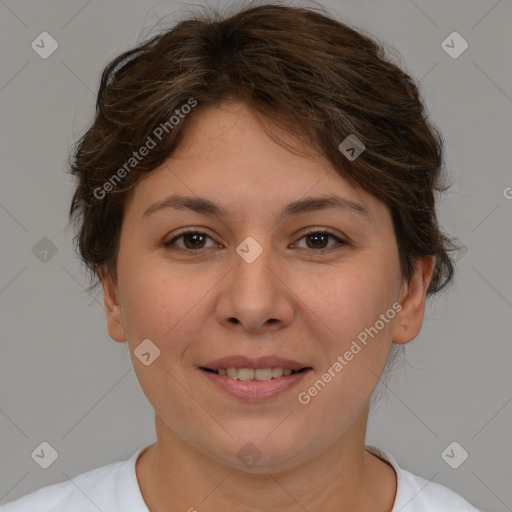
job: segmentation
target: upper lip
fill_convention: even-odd
[[[214,370],[232,368],[250,368],[254,369],[273,368],[279,368],[290,369],[296,371],[306,368],[312,368],[306,364],[305,364],[292,360],[275,356],[267,356],[254,358],[250,358],[245,356],[231,356],[214,360],[201,365],[200,368],[204,368]]]

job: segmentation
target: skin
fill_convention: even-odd
[[[143,498],[151,512],[187,510],[232,511],[391,511],[396,491],[396,474],[389,464],[365,450],[365,437],[371,396],[385,367],[392,342],[402,344],[416,338],[423,320],[426,291],[434,269],[432,257],[418,260],[413,278],[407,283],[402,277],[390,212],[384,204],[365,191],[354,189],[336,172],[328,160],[310,150],[306,156],[298,156],[274,141],[244,104],[229,104],[197,113],[182,144],[166,162],[138,183],[125,208],[117,264],[117,280],[99,271],[102,282],[109,334],[115,341],[128,343],[138,381],[155,411],[157,443],[147,448],[137,460],[136,471]],[[249,356],[276,355],[299,361],[314,369],[294,388],[258,404],[245,402],[218,390],[196,367],[219,357],[242,354]],[[395,304],[399,303],[402,309],[306,406],[297,400],[298,392],[307,390],[347,350],[356,336]],[[284,205],[301,198],[333,193],[366,206],[373,222],[369,223],[347,210],[330,208],[275,220]],[[225,219],[185,210],[164,209],[144,219],[145,208],[173,193],[204,197],[219,203],[230,212]],[[262,255],[248,264],[234,249],[249,235],[264,249]],[[161,354],[147,367],[132,353],[144,339],[151,339]],[[249,441],[261,452],[261,459],[250,469],[240,462],[236,453]],[[207,238],[181,237],[170,247],[163,246],[182,228],[198,228]],[[281,139],[304,150],[304,145],[266,120],[260,120]],[[314,239],[304,236],[305,227],[324,234],[326,229],[348,243],[338,245],[336,238]]]

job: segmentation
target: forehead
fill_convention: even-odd
[[[369,212],[382,205],[376,198],[363,190],[355,188],[341,176],[328,159],[300,140],[273,124],[270,120],[255,116],[253,112],[243,104],[228,104],[215,108],[210,108],[195,112],[187,127],[183,140],[170,157],[158,168],[148,174],[135,188],[133,198],[138,205],[139,215],[146,211],[149,204],[164,200],[169,194],[206,197],[234,211],[238,208],[243,208],[245,212],[259,213],[262,208],[271,208],[282,213],[284,205],[303,198],[335,195],[346,200],[346,205],[357,211],[356,203]],[[273,135],[279,138],[277,143]]]
[[[294,135],[280,127],[270,119],[258,114],[242,103],[234,103],[230,102],[214,107],[196,110],[188,121],[183,139],[172,155],[172,159],[188,158],[219,159],[225,160],[229,159],[244,162],[248,165],[263,162],[268,166],[272,162],[277,163],[281,161],[300,164],[300,168],[309,167],[316,168],[321,167],[327,170],[332,169],[331,163],[316,151],[305,139],[305,135]],[[264,148],[265,152],[260,152]]]

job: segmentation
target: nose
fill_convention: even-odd
[[[234,251],[232,269],[221,282],[221,290],[217,305],[217,313],[218,319],[225,327],[238,329],[242,331],[261,334],[265,332],[278,330],[290,324],[293,319],[294,311],[293,293],[287,284],[288,280],[284,267],[277,264],[276,258],[272,258],[271,249],[266,249],[253,261],[246,259]]]

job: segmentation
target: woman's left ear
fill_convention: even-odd
[[[429,256],[418,259],[416,262],[415,271],[410,281],[404,284],[401,290],[401,298],[400,303],[402,308],[397,315],[392,339],[393,343],[400,344],[404,344],[409,342],[417,336],[421,328],[423,321],[425,308],[426,294],[429,285],[432,278],[434,267],[434,256]]]

